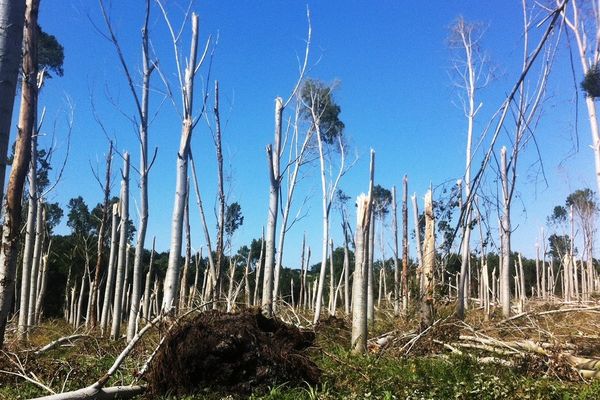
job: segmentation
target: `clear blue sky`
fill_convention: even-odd
[[[436,1],[420,2],[308,1],[312,15],[313,37],[310,76],[329,82],[342,81],[335,95],[341,109],[352,153],[360,158],[341,183],[341,188],[353,198],[367,189],[369,148],[376,149],[376,182],[385,187],[400,186],[403,174],[409,175],[409,190],[422,198],[430,182],[435,186],[447,181],[454,181],[463,174],[466,123],[449,77],[450,53],[446,44],[449,25],[460,15],[489,26],[482,43],[500,75],[481,93],[483,106],[476,129],[482,130],[519,74],[522,35],[520,2],[458,1]],[[226,182],[230,201],[239,201],[246,220],[234,238],[234,249],[258,237],[267,217],[268,183],[264,146],[272,141],[274,97],[287,97],[294,85],[306,35],[306,3],[298,1],[223,1],[196,2],[193,8],[200,16],[201,39],[220,34],[211,78],[220,80],[224,129],[225,167],[231,179]],[[134,165],[138,164],[138,147],[133,128],[120,112],[133,115],[133,103],[112,45],[99,34],[92,24],[104,30],[97,2],[84,0],[41,0],[40,23],[44,30],[56,36],[65,48],[65,77],[50,80],[44,89],[40,104],[48,107],[46,131],[57,121],[58,160],[64,148],[64,98],[69,95],[75,107],[72,149],[63,180],[49,199],[65,206],[69,198],[82,195],[91,208],[101,199],[101,191],[92,174],[90,165],[101,167],[108,142],[92,115],[90,98],[121,151],[130,150]],[[579,120],[579,152],[573,154],[574,98],[573,81],[568,68],[568,55],[563,45],[551,80],[542,122],[537,134],[549,186],[535,177],[535,150],[529,147],[522,159],[513,214],[515,231],[513,248],[533,256],[538,232],[554,205],[563,203],[570,191],[586,186],[595,189],[589,130],[585,117]],[[147,247],[155,234],[158,250],[167,250],[175,179],[175,158],[180,136],[180,122],[169,101],[162,103],[163,85],[156,74],[151,82],[156,91],[151,100],[151,109],[158,114],[150,127],[150,146],[158,148],[158,156],[150,175],[150,218]],[[320,257],[321,227],[320,189],[316,165],[307,169],[297,199],[310,195],[308,215],[289,232],[285,254],[285,265],[297,267],[302,234],[306,232],[316,262]],[[114,26],[132,70],[139,78],[141,30],[143,7],[142,1],[115,1],[109,6]],[[214,148],[206,124],[200,123],[194,133],[193,146],[210,227],[214,227],[216,177]],[[153,2],[150,29],[152,46],[166,76],[174,79],[172,46],[161,15]],[[195,207],[191,210],[193,245],[196,249],[204,244]],[[167,1],[170,16],[178,24],[185,2]],[[337,214],[332,223],[332,239],[340,245],[341,235]],[[131,213],[135,215],[138,192],[133,189]],[[184,30],[184,54],[190,31]],[[112,192],[118,195],[118,182]]]

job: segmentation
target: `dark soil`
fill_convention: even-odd
[[[248,310],[235,314],[228,314],[216,311],[204,312],[174,329],[166,339],[155,358],[146,378],[150,394],[169,394],[182,395],[208,391],[243,395],[285,383],[289,385],[317,384],[320,378],[321,370],[302,352],[313,344],[315,337],[314,332],[306,332],[277,320],[264,317],[259,310]]]

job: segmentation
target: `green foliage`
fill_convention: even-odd
[[[600,66],[597,62],[590,67],[581,83],[581,87],[585,92],[588,97],[594,98],[600,97]]]
[[[236,202],[226,206],[224,229],[225,233],[230,236],[242,225],[244,221],[244,217],[241,211],[241,206]]]
[[[309,78],[304,81],[300,91],[300,96],[303,106],[301,109],[301,116],[306,120],[314,127],[319,125],[323,141],[328,144],[332,144],[336,139],[342,135],[345,125],[339,118],[339,114],[341,113],[341,109],[333,97],[332,88],[324,83],[314,79]]]
[[[566,200],[567,207],[572,207],[575,212],[581,216],[585,217],[589,217],[598,211],[598,207],[595,194],[593,190],[587,188],[577,190],[569,195]]]
[[[84,200],[80,195],[78,197],[70,199],[68,203],[67,225],[75,236],[82,236],[86,237],[91,234],[92,224],[92,217],[88,207]]]
[[[569,252],[571,247],[571,239],[569,235],[564,235],[552,234],[549,238],[548,236],[549,248],[548,255],[552,257],[555,260],[561,260],[563,256]]]
[[[389,208],[391,204],[392,200],[392,196],[391,191],[379,185],[375,185],[373,188],[372,198],[373,196],[373,212],[376,218],[383,220],[388,213],[389,215]]]
[[[63,62],[64,64],[64,48],[58,41],[56,37],[43,31],[41,27],[38,26],[38,68],[53,72],[57,75],[61,77],[64,75]],[[48,77],[52,77],[48,72]]]

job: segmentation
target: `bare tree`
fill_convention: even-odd
[[[462,204],[464,215],[461,228],[461,258],[460,281],[458,288],[457,309],[458,318],[464,318],[465,302],[465,287],[468,276],[468,267],[470,255],[471,217],[472,210],[471,183],[471,166],[473,159],[473,141],[475,117],[482,107],[482,103],[477,104],[477,92],[489,83],[491,75],[486,54],[480,49],[480,42],[484,32],[481,24],[464,21],[464,17],[459,17],[451,28],[449,43],[452,50],[457,54],[453,60],[453,70],[455,78],[455,85],[465,94],[460,96],[464,114],[467,120],[465,162],[465,170],[463,184],[467,201]]]
[[[321,263],[313,323],[317,323],[320,317],[324,284],[327,266],[329,234],[329,216],[334,197],[340,180],[347,170],[345,162],[345,148],[342,138],[344,124],[339,118],[340,108],[333,99],[333,88],[314,80],[306,80],[301,90],[301,96],[304,106],[303,111],[311,126],[316,137],[320,164],[320,174],[322,197],[322,228],[323,234]],[[327,177],[327,172],[326,145],[332,145],[337,142],[337,149],[340,155],[340,159],[336,175]]]
[[[102,271],[104,264],[104,244],[106,237],[106,228],[108,224],[110,209],[110,205],[111,171],[113,146],[111,141],[109,144],[109,150],[106,157],[106,167],[104,183],[103,188],[102,217],[101,215],[100,226],[98,231],[97,252],[97,256],[94,275],[94,279],[91,286],[90,305],[90,310],[91,310],[89,323],[92,328],[96,326],[97,318],[97,306],[99,294],[99,288]]]
[[[136,334],[136,319],[139,309],[141,295],[142,275],[142,258],[144,250],[148,219],[148,175],[152,164],[148,160],[148,140],[150,77],[155,68],[155,63],[150,60],[149,51],[149,45],[148,24],[150,16],[150,0],[145,0],[145,10],[143,26],[141,31],[142,37],[142,81],[141,88],[139,93],[129,68],[125,60],[122,49],[113,29],[102,0],[100,0],[100,6],[108,32],[107,37],[113,45],[127,81],[130,92],[135,104],[137,119],[130,119],[137,127],[138,139],[140,143],[140,162],[139,171],[140,177],[139,184],[140,190],[139,221],[133,268],[133,277],[131,299],[131,307],[129,311],[129,318],[127,336],[129,341]],[[92,319],[95,324],[95,318]]]
[[[192,24],[192,36],[189,55],[184,73],[181,68],[178,41],[179,37],[173,29],[162,3],[158,2],[170,32],[174,48],[182,100],[182,129],[179,150],[177,154],[177,167],[176,188],[172,219],[170,248],[168,265],[164,283],[164,289],[162,305],[162,312],[167,313],[172,312],[177,303],[176,298],[178,292],[184,211],[187,194],[188,164],[190,149],[190,145],[193,129],[199,119],[193,115],[194,81],[197,71],[202,64],[208,48],[208,43],[205,51],[199,61],[197,56],[198,38],[199,33],[198,28],[199,20],[198,15],[192,14],[191,20]]]

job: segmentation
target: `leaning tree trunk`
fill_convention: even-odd
[[[16,89],[21,61],[26,2],[25,0],[0,0],[0,42],[0,84],[0,129],[0,199],[4,199],[4,191],[8,149],[14,104]]]
[[[270,180],[269,199],[269,207],[265,243],[265,262],[263,274],[262,301],[262,312],[268,316],[272,316],[273,310],[273,296],[274,282],[273,282],[275,258],[275,238],[278,214],[279,192],[280,182],[281,184],[280,173],[281,137],[282,124],[283,100],[278,96],[275,101],[275,128],[274,145],[267,146],[267,152],[269,164],[269,176]]]
[[[368,332],[367,315],[367,285],[369,241],[369,226],[371,222],[372,191],[374,176],[374,151],[371,152],[370,190],[368,195],[361,194],[357,199],[357,222],[355,234],[355,268],[353,276],[352,305],[352,320],[351,349],[354,354],[362,354],[366,352],[367,348],[367,336]]]
[[[126,273],[126,263],[128,255],[128,244],[127,242],[129,219],[129,154],[125,152],[124,157],[123,175],[122,180],[120,206],[120,213],[121,219],[117,267],[115,279],[115,287],[113,303],[113,314],[111,330],[111,337],[114,341],[120,337],[120,329],[122,318],[122,296],[125,289],[124,284]]]
[[[0,246],[0,349],[3,344],[8,314],[11,309],[14,293],[16,266],[22,215],[22,198],[25,179],[29,165],[31,152],[30,153],[31,139],[34,129],[34,124],[37,107],[37,21],[39,5],[39,0],[28,0],[25,21],[23,55],[23,79],[21,95],[21,106],[18,126],[18,130],[11,172],[8,185],[6,200],[5,219],[2,231],[2,246]]]
[[[168,265],[164,282],[164,294],[161,308],[163,313],[171,313],[176,305],[176,296],[178,291],[183,227],[183,218],[188,186],[188,166],[191,138],[193,130],[193,100],[194,80],[197,67],[198,25],[199,19],[197,15],[192,14],[192,37],[188,65],[185,71],[184,87],[181,88],[184,98],[182,130],[179,150],[177,154],[176,185],[176,190],[172,218],[170,248]]]

